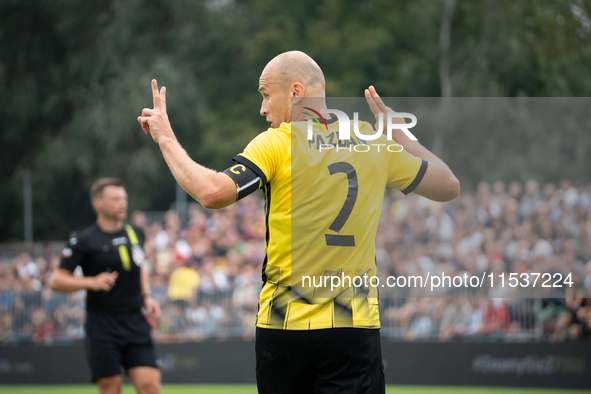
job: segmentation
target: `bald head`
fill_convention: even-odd
[[[302,97],[325,97],[325,80],[321,69],[313,59],[301,51],[289,51],[281,54],[272,59],[263,70],[259,80],[259,90],[263,98],[260,113],[268,122],[272,123],[272,127],[277,128],[283,123],[291,122],[292,100],[299,102]]]
[[[325,81],[323,73],[321,69],[315,61],[308,55],[300,51],[290,51],[281,54],[272,59],[267,65],[263,71],[263,76],[266,72],[277,82],[285,86],[297,82],[301,83],[306,91],[306,96],[324,97],[325,87]]]

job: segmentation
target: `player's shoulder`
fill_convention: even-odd
[[[284,142],[288,140],[291,132],[291,127],[290,123],[283,123],[277,128],[269,128],[256,136],[254,140],[270,140],[271,142],[275,141],[280,142],[278,141]]]
[[[365,121],[359,121],[358,126],[358,130],[360,134],[365,135],[373,135],[377,132],[376,131],[372,125],[369,122]],[[384,133],[383,135],[378,138],[380,138],[385,137]]]
[[[244,153],[248,156],[270,156],[281,157],[290,145],[290,127],[288,123],[283,123],[277,128],[269,128],[253,138],[246,148]],[[252,157],[246,157],[250,159]]]
[[[290,133],[292,128],[291,127],[292,123],[290,122],[282,122],[278,128],[269,128],[269,130],[274,130],[276,133],[281,134],[288,134]]]

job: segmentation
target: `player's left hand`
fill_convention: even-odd
[[[386,106],[374,87],[375,86],[369,86],[364,93],[369,106],[376,119],[375,129],[378,130],[379,113],[384,113],[384,118],[383,122],[386,123],[386,114],[390,112],[395,113],[391,108]],[[393,118],[391,123],[400,124],[406,124],[404,118]],[[384,126],[383,133],[386,129]]]
[[[175,136],[172,130],[168,117],[166,109],[166,88],[162,87],[159,92],[157,81],[154,79],[151,81],[154,109],[144,108],[142,111],[142,115],[137,118],[145,134],[150,134],[155,142],[159,144],[165,140],[174,140]]]
[[[155,319],[158,319],[160,315],[160,308],[159,304],[154,298],[150,296],[146,296],[144,299],[144,305],[147,315],[147,317]]]

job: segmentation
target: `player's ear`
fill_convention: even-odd
[[[93,198],[95,199],[92,199],[92,204],[91,204],[94,211],[97,212],[97,211],[100,206],[100,204],[101,200],[97,198]]]
[[[292,85],[292,97],[304,97],[305,90],[303,85],[299,82],[297,82]]]

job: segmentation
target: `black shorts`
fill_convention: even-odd
[[[257,328],[256,335],[256,369],[257,385],[259,394],[299,394],[303,393],[318,394],[338,393],[345,394],[385,394],[385,387],[379,330],[375,329],[343,328],[304,331],[280,330]]]
[[[121,368],[127,370],[134,367],[145,366],[157,368],[155,348],[151,336],[151,328],[145,318],[140,312],[129,314],[113,314],[88,312],[86,323],[86,338],[85,343],[87,358],[91,371],[93,383],[102,378],[121,374]]]

